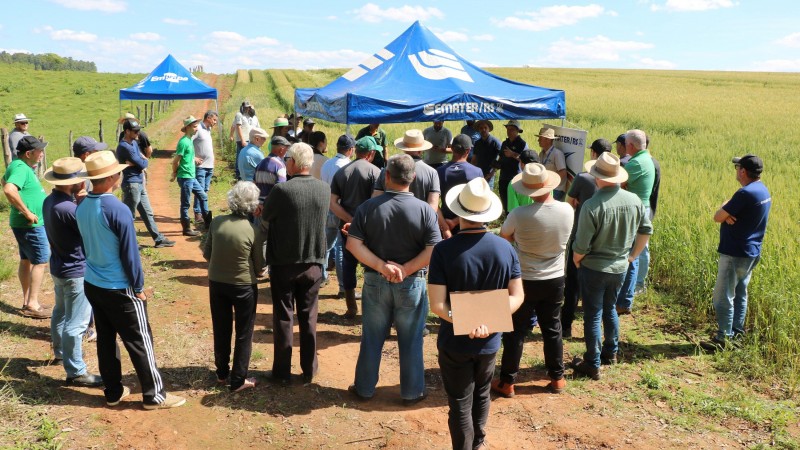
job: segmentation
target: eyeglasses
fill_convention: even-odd
[[[28,122],[17,122],[18,124],[23,125],[27,125],[30,123]]]

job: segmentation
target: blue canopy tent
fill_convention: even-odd
[[[120,116],[121,114],[121,101],[126,100],[179,100],[202,99],[215,99],[215,109],[218,109],[217,101],[217,90],[197,78],[170,54],[148,75],[135,85],[125,89],[120,89]],[[222,135],[220,127],[220,140]]]
[[[565,91],[538,87],[506,79],[482,70],[457,54],[417,21],[401,35],[384,48],[328,85],[320,88],[295,89],[295,111],[301,115],[341,123],[390,123],[489,119],[494,120],[519,119],[564,119],[566,115]]]

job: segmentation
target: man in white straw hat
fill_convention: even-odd
[[[183,120],[183,126],[180,130],[185,134],[179,139],[172,163],[172,171],[171,182],[177,179],[180,190],[180,220],[182,227],[182,235],[187,236],[198,236],[200,232],[191,228],[191,220],[189,213],[192,195],[200,201],[200,208],[205,228],[207,230],[212,218],[208,206],[207,194],[196,178],[196,166],[204,162],[200,158],[195,156],[195,150],[191,138],[196,134],[200,120],[191,115]]]
[[[146,296],[144,292],[144,277],[132,214],[112,193],[120,184],[120,174],[128,165],[119,163],[112,151],[99,151],[86,158],[86,178],[92,181],[92,190],[77,208],[76,214],[79,230],[83,239],[86,262],[84,285],[86,295],[94,311],[97,331],[97,347],[98,361],[105,388],[104,392],[107,406],[115,406],[130,393],[130,388],[122,384],[122,375],[116,338],[120,337],[128,352],[140,382],[145,410],[177,407],[185,403],[185,399],[165,392],[163,379],[157,368],[153,345],[153,339],[147,314]]]
[[[95,387],[102,386],[102,378],[87,371],[82,352],[82,335],[89,325],[91,313],[91,307],[84,292],[85,261],[82,238],[78,228],[76,213],[77,206],[76,198],[83,189],[85,181],[84,165],[80,159],[75,157],[66,157],[55,160],[52,166],[44,175],[44,179],[54,187],[50,195],[44,200],[43,209],[44,225],[51,248],[50,271],[54,286],[55,303],[51,319],[51,338],[55,358],[61,360],[66,373],[66,384]]]
[[[19,141],[22,137],[31,135],[28,131],[30,119],[23,113],[19,113],[14,116],[13,120],[14,124],[14,128],[9,132],[8,139],[9,148],[12,155],[12,160],[17,159],[16,148]]]
[[[46,265],[51,255],[42,219],[42,207],[46,194],[34,170],[41,162],[47,142],[43,142],[32,136],[23,136],[19,141],[16,148],[18,159],[11,162],[2,178],[3,191],[11,207],[9,222],[18,245],[20,260],[18,271],[23,297],[23,304],[20,311],[23,316],[39,319],[46,319],[51,317],[50,308],[39,304],[39,295]]]
[[[440,239],[437,215],[429,205],[415,198],[408,190],[414,176],[414,161],[407,155],[396,155],[389,159],[385,173],[387,190],[383,195],[368,200],[359,206],[350,224],[346,247],[364,267],[364,281],[362,307],[362,336],[354,384],[349,390],[364,399],[373,397],[378,380],[382,349],[393,320],[397,331],[400,360],[400,391],[404,405],[410,405],[426,398],[423,352],[423,333],[428,307],[425,273],[433,247]]]
[[[557,173],[561,180],[560,184],[554,191],[553,195],[556,200],[565,201],[567,186],[567,169],[565,157],[562,151],[556,148],[554,144],[556,137],[554,130],[551,128],[543,127],[537,135],[538,139],[538,144],[540,148],[539,159],[546,168]]]
[[[438,360],[450,410],[448,422],[453,449],[483,449],[490,406],[490,390],[497,352],[500,348],[501,334],[489,329],[483,324],[467,335],[455,336],[450,312],[449,293],[459,291],[508,290],[511,312],[516,311],[524,301],[520,265],[516,252],[510,244],[487,230],[484,224],[498,218],[502,213],[501,201],[492,191],[485,179],[478,177],[464,184],[451,188],[446,196],[445,201],[451,211],[459,217],[459,232],[452,237],[439,243],[434,247],[430,263],[429,288],[431,312],[442,318],[437,343],[439,353]]]
[[[595,178],[598,190],[582,207],[573,244],[573,260],[578,270],[584,313],[584,337],[587,349],[583,359],[576,357],[572,364],[576,373],[599,381],[601,361],[610,364],[616,363],[619,335],[619,320],[615,307],[629,264],[639,256],[653,231],[649,216],[637,195],[621,189],[620,184],[628,179],[628,173],[621,167],[618,156],[605,151],[595,160],[588,161],[585,165],[586,170]],[[601,351],[601,318],[605,329]]]
[[[561,315],[565,278],[564,254],[573,222],[573,209],[567,204],[553,199],[552,191],[560,184],[560,176],[538,163],[530,163],[525,166],[523,171],[511,180],[511,186],[517,192],[533,199],[533,203],[515,208],[507,217],[500,231],[500,236],[516,245],[522,271],[522,280],[525,296],[524,304],[513,315],[514,330],[503,334],[503,352],[500,375],[492,384],[492,389],[505,397],[514,397],[514,385],[523,351],[524,338],[531,326],[531,318],[536,315],[542,334],[545,363],[550,381],[547,387],[553,394],[562,392],[566,384],[564,377],[563,350],[561,331]]]

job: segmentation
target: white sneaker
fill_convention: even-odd
[[[186,399],[182,397],[167,393],[165,400],[160,403],[156,404],[143,404],[144,409],[149,410],[166,409],[173,408],[181,406],[186,403]]]
[[[121,395],[118,400],[117,400],[113,402],[106,402],[108,407],[109,406],[111,407],[119,405],[121,401],[125,398],[130,395],[131,392],[129,387],[125,386],[123,386],[123,390]]]

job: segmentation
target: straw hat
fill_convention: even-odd
[[[452,212],[458,216],[470,221],[483,223],[490,222],[498,218],[502,214],[503,208],[499,197],[493,193],[485,179],[481,177],[478,177],[465,184],[458,185],[451,188],[446,195],[445,201]]]
[[[536,197],[544,195],[552,191],[560,184],[561,180],[560,176],[555,172],[546,169],[544,165],[537,163],[530,163],[525,165],[524,170],[513,178],[511,182],[512,188],[521,195],[525,195],[531,197]]]
[[[422,151],[427,150],[433,147],[433,144],[425,140],[422,131],[418,129],[410,129],[405,132],[403,137],[395,140],[394,145],[399,149],[406,151]]]
[[[80,158],[72,157],[63,157],[54,161],[52,166],[44,173],[44,180],[53,185],[70,185],[84,182],[86,174],[84,165]]]
[[[507,127],[512,126],[516,128],[517,128],[518,132],[521,133],[523,132],[523,129],[521,128],[520,123],[518,120],[514,119],[510,120],[508,120],[510,121],[503,126]]]
[[[121,124],[128,120],[136,120],[136,116],[130,113],[126,113],[124,116],[119,119],[118,118],[118,123]]]
[[[113,151],[104,150],[90,154],[85,161],[86,172],[87,174],[84,178],[92,180],[104,178],[120,172],[129,166],[128,165],[118,163],[117,159]]]
[[[548,139],[555,140],[556,136],[554,130],[551,128],[547,128],[543,127],[542,129],[541,127],[539,134],[535,135],[538,137],[542,137]]]
[[[14,123],[21,122],[27,122],[31,120],[23,113],[18,113],[20,114],[15,114],[14,119]]]
[[[289,126],[289,123],[287,118],[283,117],[279,117],[274,120],[272,128],[284,127]]]
[[[185,132],[186,128],[200,121],[200,119],[196,119],[193,115],[189,116],[183,120],[183,125],[181,129],[181,131]]]
[[[619,157],[611,152],[604,152],[599,156],[597,160],[591,160],[586,162],[584,166],[586,171],[596,178],[611,183],[620,183],[625,182],[628,178],[628,173],[621,167]]]
[[[490,132],[494,131],[493,130],[493,125],[491,121],[487,120],[479,120],[473,123],[473,129],[477,130],[478,128],[479,130],[480,125],[485,124],[488,126]]]

